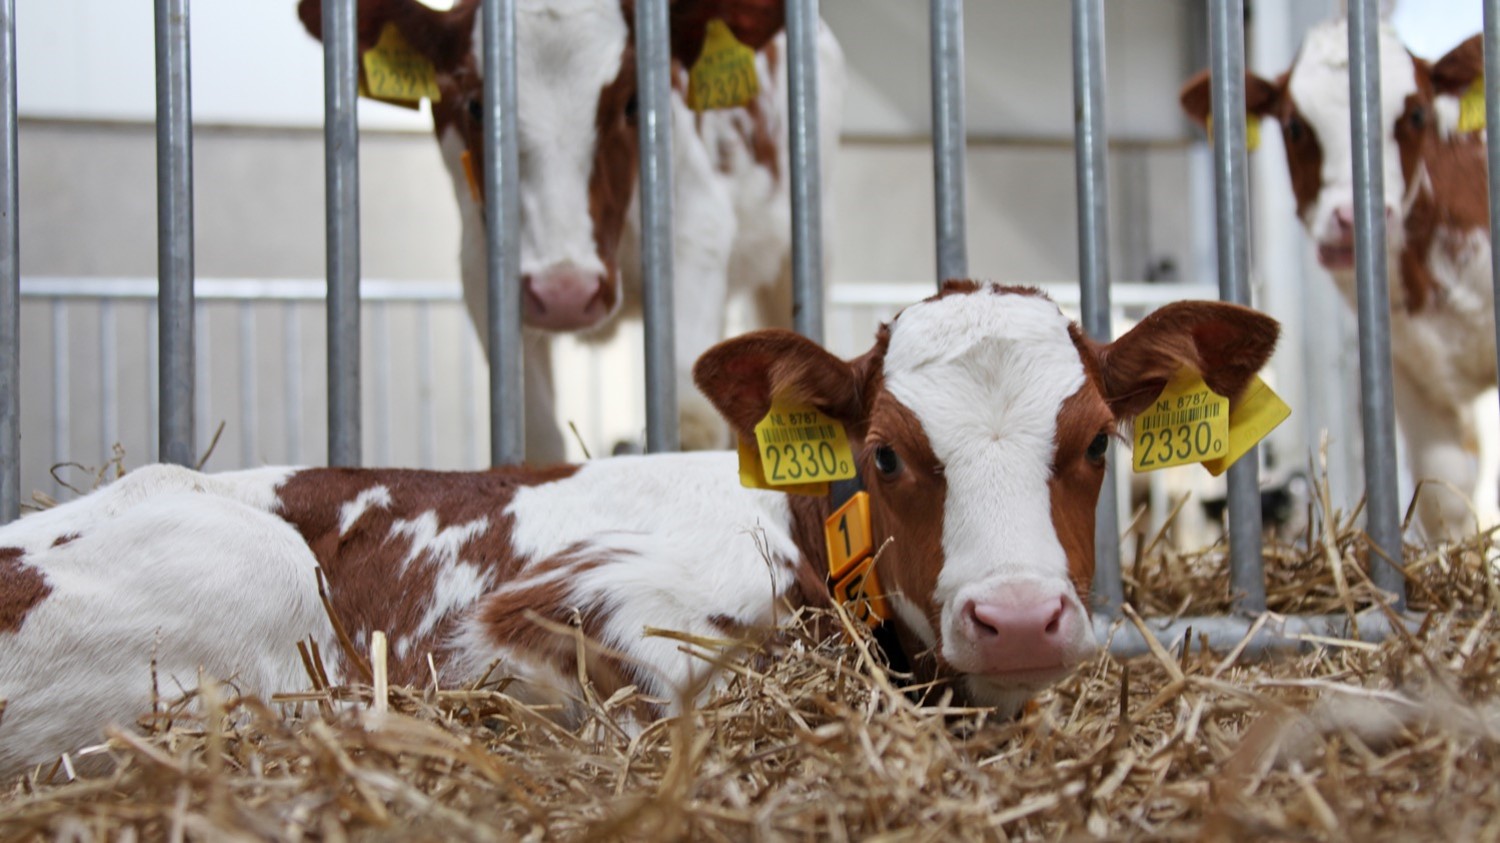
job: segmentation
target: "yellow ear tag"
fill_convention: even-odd
[[[1248,153],[1253,153],[1258,150],[1261,140],[1261,117],[1254,114],[1246,114],[1246,148]],[[1211,141],[1212,135],[1212,116],[1205,118],[1206,128]]]
[[[399,103],[415,103],[425,98],[437,103],[441,97],[433,64],[424,56],[409,45],[394,24],[386,23],[375,46],[364,52],[362,60],[364,72],[362,93],[372,98]]]
[[[738,41],[723,19],[714,19],[707,22],[703,47],[699,57],[690,70],[687,100],[689,106],[696,111],[740,107],[752,101],[759,92],[759,82],[756,70],[754,50]]]
[[[1195,370],[1185,366],[1173,376],[1150,409],[1138,415],[1135,421],[1133,465],[1137,473],[1224,457],[1228,454],[1229,399],[1212,391]]]
[[[1213,476],[1218,476],[1253,447],[1291,414],[1291,408],[1256,375],[1229,415],[1228,453],[1222,458],[1203,461],[1204,466]]]
[[[465,174],[467,183],[472,199],[475,203],[481,203],[482,197],[478,175],[475,170],[471,153],[466,148],[461,154],[461,164]]]
[[[770,410],[754,429],[761,463],[766,481],[773,487],[848,479],[856,475],[854,460],[845,429],[841,423],[810,406],[772,402]]]
[[[829,563],[828,577],[832,598],[846,608],[856,621],[873,628],[891,616],[874,564],[874,549],[868,492],[860,491],[825,520],[825,539]]]
[[[825,482],[815,483],[773,486],[766,481],[758,450],[755,445],[740,438],[737,447],[739,462],[739,475],[742,486],[749,488],[762,489],[787,493],[823,497],[829,494],[829,484]]]
[[[1485,97],[1484,77],[1480,76],[1460,98],[1460,112],[1457,129],[1462,133],[1468,133],[1483,130],[1487,127],[1487,119]]]

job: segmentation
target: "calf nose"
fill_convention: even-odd
[[[612,302],[607,280],[602,274],[567,267],[546,270],[538,273],[523,275],[523,317],[527,325],[543,329],[559,331],[580,330],[596,326],[609,315]]]
[[[1347,238],[1352,239],[1355,227],[1354,219],[1355,215],[1354,205],[1342,205],[1334,209],[1333,218],[1338,227],[1340,234]]]
[[[964,632],[980,655],[988,671],[997,673],[1021,671],[1052,670],[1068,667],[1074,662],[1073,645],[1080,614],[1057,588],[1043,586],[1019,585],[985,599],[969,602],[964,609]]]

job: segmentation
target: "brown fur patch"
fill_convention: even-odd
[[[52,592],[40,570],[22,563],[23,551],[19,547],[0,548],[0,633],[16,633],[21,629],[29,612]]]
[[[520,565],[509,542],[513,521],[502,512],[519,489],[564,479],[577,471],[572,465],[543,469],[512,468],[468,473],[389,469],[316,468],[296,472],[278,489],[278,514],[296,528],[312,550],[325,574],[334,610],[351,635],[365,637],[374,630],[383,630],[402,651],[391,654],[391,681],[419,685],[427,678],[426,656],[431,652],[441,665],[447,651],[447,640],[463,610],[451,610],[428,632],[417,638],[417,626],[429,611],[440,563],[428,549],[413,549],[410,538],[392,533],[396,523],[433,515],[439,530],[487,519],[488,528],[470,537],[456,550],[459,562],[476,568],[497,587],[515,577]],[[385,487],[390,497],[390,506],[370,505],[345,533],[340,529],[343,506],[377,485]]]
[[[52,542],[51,547],[56,548],[67,544],[79,538],[81,536],[76,533],[68,533],[58,537]]]
[[[1095,516],[1099,494],[1105,474],[1105,465],[1088,459],[1087,451],[1097,436],[1110,434],[1116,422],[1101,396],[1096,378],[1090,376],[1080,389],[1064,401],[1059,411],[1054,443],[1055,451],[1051,475],[1048,482],[1053,526],[1067,558],[1069,577],[1087,607],[1095,566]]]

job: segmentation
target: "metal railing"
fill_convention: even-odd
[[[1356,155],[1357,204],[1360,336],[1369,531],[1377,556],[1399,557],[1388,318],[1380,193],[1380,124],[1376,0],[1349,2],[1352,118]],[[187,0],[156,0],[160,250],[160,456],[181,463],[194,453],[191,138]],[[360,463],[359,300],[369,297],[359,278],[355,0],[324,0],[328,273],[329,461],[339,464]],[[486,67],[484,181],[488,203],[491,462],[513,460],[521,451],[520,286],[516,281],[518,215],[515,208],[515,0],[483,0],[481,53]],[[635,5],[640,104],[641,182],[645,275],[648,444],[653,451],[676,445],[670,334],[670,139],[667,95],[666,0],[643,0]],[[1078,160],[1080,298],[1085,326],[1096,335],[1108,335],[1111,313],[1108,250],[1103,0],[1074,0],[1075,113]],[[1243,0],[1209,0],[1221,291],[1224,298],[1246,302],[1245,129],[1243,103]],[[816,104],[817,0],[788,0],[794,258],[797,326],[815,338],[822,332]],[[0,89],[0,215],[0,315],[0,519],[15,517],[19,500],[17,410],[19,264],[16,260],[17,189],[14,0],[0,0],[0,60],[7,75]],[[965,273],[963,175],[962,0],[931,0],[939,276]],[[1231,560],[1242,613],[1264,608],[1253,458],[1231,480]],[[1106,620],[1122,600],[1112,482],[1101,501],[1099,570],[1095,588]],[[1490,109],[1500,107],[1495,83],[1500,0],[1486,0],[1485,18]],[[1397,568],[1376,564],[1376,582],[1400,595],[1403,587]],[[1200,629],[1241,620],[1185,620]]]

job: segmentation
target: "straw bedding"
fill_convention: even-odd
[[[1122,664],[1103,654],[1010,723],[946,704],[939,688],[920,706],[895,685],[865,641],[815,635],[831,618],[804,616],[763,642],[677,640],[728,672],[727,690],[690,714],[627,732],[612,716],[632,708],[631,694],[588,700],[589,719],[567,730],[495,688],[327,688],[318,679],[275,700],[241,698],[230,683],[204,682],[195,699],[165,700],[131,729],[112,729],[96,754],[49,765],[7,785],[0,802],[0,839],[457,839],[917,839],[1496,839],[1500,834],[1500,665],[1490,536],[1478,535],[1458,546],[1407,552],[1414,607],[1432,612],[1422,629],[1379,645],[1324,643],[1302,654],[1253,661],[1186,642]],[[1272,611],[1334,613],[1379,602],[1363,576],[1360,541],[1349,516],[1326,510],[1322,534],[1266,549]],[[1127,564],[1127,589],[1135,606],[1147,616],[1224,613],[1230,604],[1222,547],[1182,556],[1159,541]]]

